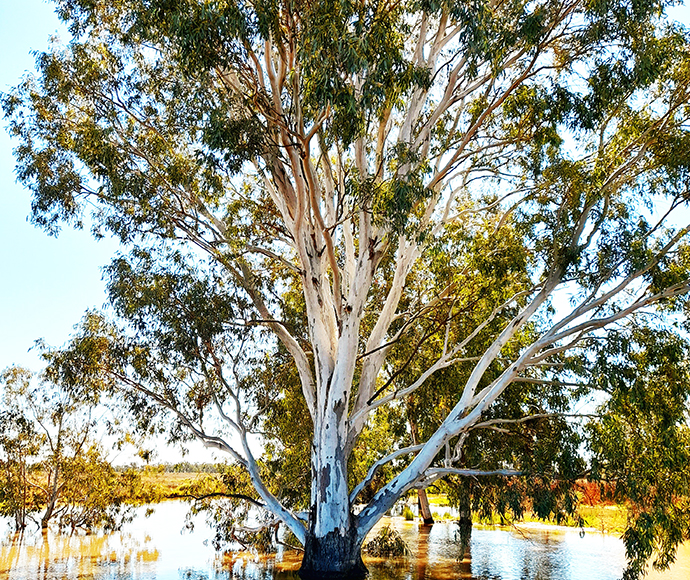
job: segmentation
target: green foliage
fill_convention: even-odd
[[[59,0],[58,11],[74,35],[68,44],[37,54],[37,73],[1,99],[10,132],[16,140],[17,178],[32,191],[32,220],[54,234],[63,222],[81,225],[88,210],[97,236],[113,233],[126,247],[106,270],[113,321],[89,312],[66,348],[48,351],[45,378],[75,399],[94,402],[115,396],[139,434],[164,433],[175,443],[196,437],[229,453],[236,463],[187,486],[196,510],[206,510],[219,531],[215,544],[252,543],[241,529],[262,498],[296,511],[315,506],[320,470],[316,462],[326,415],[337,415],[338,446],[346,462],[349,490],[369,476],[356,500],[377,503],[426,480],[424,473],[394,491],[385,487],[414,463],[415,453],[395,453],[433,440],[425,469],[474,469],[494,476],[446,479],[442,484],[468,524],[471,513],[513,518],[530,509],[540,518],[562,521],[576,513],[575,481],[588,475],[631,506],[626,540],[633,579],[653,552],[665,566],[688,529],[685,334],[690,268],[686,231],[672,215],[690,201],[690,138],[687,125],[690,82],[687,32],[664,21],[664,1],[593,0],[566,6],[557,0],[489,2],[485,0],[335,1]],[[27,479],[35,454],[28,420],[2,438],[7,489]],[[80,409],[48,388],[38,402],[60,419]],[[106,488],[116,481],[95,451],[81,468]],[[0,506],[23,522],[37,500],[28,494],[14,508],[5,495]],[[263,549],[276,539],[275,521],[261,520],[259,542]],[[54,448],[47,472],[53,481],[69,467]],[[78,428],[60,444],[76,459]],[[592,398],[602,407],[582,418],[582,403]],[[253,437],[264,441],[262,457],[252,457]],[[97,521],[97,516],[75,514],[73,521]],[[302,525],[273,506],[298,531]],[[393,451],[395,459],[369,470]]]
[[[377,413],[358,439],[356,446],[348,463],[349,475],[349,481],[351,489],[364,479],[373,460],[384,457],[389,449],[392,438],[402,439],[406,433],[406,421],[397,410],[382,409],[381,412]],[[400,469],[402,462],[394,462],[385,465],[378,469],[371,481],[362,491],[358,498],[358,502],[366,504],[374,495],[376,491]]]
[[[550,383],[555,373],[535,370],[529,379],[510,386],[482,417],[485,422],[496,420],[505,422],[466,433],[461,457],[456,458],[456,465],[492,471],[510,466],[524,475],[520,480],[498,476],[477,478],[447,478],[441,485],[448,493],[451,505],[476,513],[481,518],[490,518],[495,514],[508,519],[519,518],[530,508],[542,518],[562,521],[575,513],[577,502],[573,484],[586,474],[586,464],[580,453],[581,436],[576,425],[561,416],[569,411],[572,400],[567,386]],[[451,300],[441,303],[421,321],[416,332],[409,332],[392,348],[393,385],[407,385],[434,361],[446,340],[451,344],[472,332],[500,304],[527,286],[531,260],[514,228],[506,225],[499,240],[494,234],[499,216],[489,214],[472,235],[460,229],[451,229],[446,238],[432,249],[430,257],[409,285],[419,292],[439,292],[450,285],[457,288]],[[424,441],[436,431],[456,402],[474,366],[474,361],[489,345],[499,328],[516,313],[507,308],[479,334],[465,353],[468,360],[438,372],[406,402],[405,416],[414,421],[418,440]],[[483,385],[487,385],[503,372],[505,361],[532,341],[537,328],[528,326],[504,351],[506,359],[495,361],[486,374]],[[406,444],[414,443],[404,430],[401,436]],[[439,454],[439,463],[445,458]]]
[[[21,414],[11,411],[4,411],[0,416],[0,423],[2,427],[0,434],[0,453],[2,453],[0,461],[0,515],[13,518],[16,531],[22,530],[26,527],[28,516],[40,508],[40,497],[36,489],[29,484],[34,459],[38,454],[40,447],[40,439],[34,429],[34,425]]]
[[[242,303],[222,281],[214,271],[204,272],[201,264],[195,267],[190,264],[179,253],[174,253],[161,265],[160,253],[136,249],[128,259],[123,257],[114,260],[106,270],[109,281],[108,287],[110,300],[116,310],[122,317],[132,321],[138,333],[156,340],[159,348],[167,357],[180,357],[180,363],[188,363],[197,357],[201,347],[227,332],[226,323],[242,314]],[[170,300],[177,304],[178,308],[170,308]]]
[[[410,551],[399,533],[394,529],[387,525],[380,528],[376,535],[369,542],[364,545],[363,550],[372,556],[389,558],[394,557],[405,557],[410,555]]]
[[[332,119],[329,123],[327,139],[337,140],[347,146],[360,136],[372,117],[379,119],[386,109],[397,106],[398,100],[419,86],[429,85],[428,71],[417,68],[404,57],[404,42],[409,33],[409,26],[405,21],[404,4],[392,5],[384,3],[326,1],[304,5],[300,25],[301,32],[300,59],[302,64],[300,93],[304,96],[305,112],[314,120],[327,105],[332,109]],[[358,91],[349,80],[363,74],[366,80]]]
[[[140,475],[132,472],[117,473],[97,447],[91,447],[83,453],[63,464],[61,473],[62,485],[57,516],[58,526],[72,531],[79,529],[90,531],[101,529],[108,531],[117,530],[134,518],[133,506],[154,502],[160,499],[153,489],[143,483]]]
[[[420,225],[423,203],[433,195],[432,191],[426,187],[425,178],[430,172],[430,167],[416,152],[405,145],[400,144],[391,149],[391,158],[388,163],[390,173],[393,177],[388,181],[377,185],[371,203],[372,210],[379,220],[387,225],[393,234],[419,235],[423,236],[424,232],[420,230]],[[410,167],[415,167],[415,171],[410,171]]]
[[[207,521],[215,530],[213,545],[218,549],[235,549],[250,550],[262,554],[275,552],[279,541],[279,523],[268,518],[245,470],[235,464],[217,464],[217,474],[202,473],[179,487],[175,497],[184,498],[190,505],[187,521],[187,527],[192,528],[191,516],[204,512]],[[298,544],[295,540],[286,542],[292,545]],[[255,523],[251,526],[246,525],[250,519]],[[258,516],[259,525],[255,525]]]
[[[688,373],[688,345],[676,335],[663,331],[632,329],[611,335],[595,364],[595,370],[606,364],[607,373],[597,375],[602,388],[612,395],[600,409],[603,420],[589,425],[593,456],[592,476],[595,480],[612,483],[606,489],[613,501],[627,504],[628,522],[623,537],[630,563],[625,578],[634,578],[643,571],[651,558],[654,568],[663,569],[675,560],[675,545],[690,538],[690,429],[687,422],[690,396],[690,377]]]
[[[71,530],[117,529],[132,518],[132,505],[154,501],[158,497],[142,483],[140,474],[129,471],[118,474],[106,459],[102,449],[94,440],[91,433],[95,426],[91,415],[98,399],[65,389],[63,385],[52,382],[44,375],[38,385],[29,371],[13,366],[2,373],[4,418],[0,444],[0,506],[2,515],[13,517],[18,530],[25,528],[29,519],[39,518],[41,527],[46,527],[53,521],[60,527]]]
[[[264,409],[265,445],[262,466],[265,479],[271,491],[283,500],[290,508],[304,510],[308,508],[311,484],[309,447],[313,434],[313,426],[301,390],[299,380],[286,352],[280,348],[278,352],[267,354],[263,360],[259,361],[253,379],[257,383],[256,398],[257,404]]]

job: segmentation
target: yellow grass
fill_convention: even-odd
[[[578,515],[583,518],[585,527],[597,529],[603,533],[614,534],[620,534],[624,531],[627,517],[627,509],[623,506],[614,506],[598,505],[594,506],[580,505],[577,511]],[[446,494],[427,494],[433,512],[433,506],[449,506]],[[532,514],[527,513],[524,518],[525,522],[538,522],[555,525],[556,521],[548,522],[540,520]],[[562,522],[562,525],[571,526],[578,526],[575,517],[566,522]],[[489,523],[497,524],[501,523],[497,516],[494,521]]]
[[[589,506],[581,505],[578,509],[578,513],[585,521],[585,525],[596,529],[604,533],[615,534],[621,534],[625,529],[627,517],[627,509],[623,506],[607,506],[603,505],[595,506]]]
[[[581,505],[578,509],[578,515],[584,519],[585,527],[594,528],[604,533],[619,534],[624,532],[627,514],[625,507],[621,506],[607,506],[603,505],[593,506]],[[144,483],[159,486],[162,497],[168,498],[178,493],[181,486],[192,481],[202,474],[191,472],[180,473],[176,472],[164,472],[153,468],[146,471],[142,474]],[[433,506],[449,506],[447,496],[443,494],[427,494],[433,512]],[[553,524],[557,522],[544,522],[531,514],[526,514],[524,520],[528,522],[539,522]],[[572,519],[563,525],[576,526],[576,520]],[[498,520],[492,523],[500,523]]]
[[[169,497],[176,494],[182,485],[195,479],[200,474],[196,473],[162,472],[153,469],[145,471],[142,475],[143,483],[158,486],[163,497]]]

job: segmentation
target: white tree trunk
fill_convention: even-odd
[[[312,500],[309,518],[309,528],[306,535],[305,552],[300,573],[303,578],[354,578],[363,577],[366,572],[361,557],[361,540],[357,534],[356,518],[351,511],[349,497],[347,475],[347,457],[345,451],[345,431],[343,426],[347,407],[346,400],[341,398],[336,403],[332,412],[328,412],[319,429],[315,429],[314,442],[312,453]]]

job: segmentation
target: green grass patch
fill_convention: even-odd
[[[521,520],[513,520],[509,518],[502,518],[496,514],[488,518],[473,517],[473,522],[482,525],[504,525],[508,526],[522,522],[531,523],[537,523],[549,525],[557,525],[578,528],[581,520],[585,528],[593,528],[603,533],[619,535],[624,532],[627,519],[627,509],[623,506],[589,506],[581,505],[577,511],[577,516],[569,518],[565,521],[545,520],[540,519],[532,513],[527,512]]]
[[[446,494],[429,494],[428,492],[427,497],[430,505],[432,505],[444,507],[449,505]]]
[[[627,520],[627,509],[623,506],[607,506],[601,505],[599,506],[581,506],[577,509],[579,514],[585,521],[585,525],[596,529],[604,533],[615,534],[622,534],[625,529]]]

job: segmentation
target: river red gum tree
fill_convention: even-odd
[[[18,144],[18,177],[34,191],[34,220],[49,229],[93,206],[95,223],[154,256],[156,248],[193,246],[210,257],[218,284],[234,285],[247,303],[246,319],[216,313],[215,324],[268,328],[293,359],[313,426],[311,508],[306,518],[284,507],[264,482],[250,444],[254,411],[232,373],[233,345],[219,345],[215,334],[193,346],[204,367],[206,398],[199,398],[199,384],[140,372],[135,363],[100,366],[119,387],[135,391],[176,415],[179,424],[210,446],[222,449],[247,469],[262,503],[289,527],[306,548],[301,572],[307,577],[346,576],[364,572],[359,549],[367,533],[407,490],[426,487],[444,476],[518,475],[510,464],[489,471],[462,465],[463,446],[471,430],[509,425],[514,420],[481,418],[515,381],[564,384],[551,370],[568,351],[583,352],[611,327],[634,319],[640,325],[659,303],[679,308],[688,289],[686,227],[674,217],[688,199],[688,48],[685,34],[659,20],[661,5],[547,0],[536,2],[222,2],[142,0],[57,2],[59,12],[71,26],[73,41],[38,57],[39,78],[29,78],[3,101]],[[348,484],[348,458],[374,413],[416,393],[435,373],[462,364],[469,370],[445,419],[430,438],[373,460],[368,476],[352,489]],[[396,369],[390,353],[427,313],[447,312],[434,358],[403,386],[387,379]],[[504,240],[514,240],[514,262],[522,264],[522,275],[507,272],[499,289],[467,286],[478,279],[477,255],[490,262]],[[283,292],[291,285],[301,292],[307,325],[303,334],[282,320]],[[383,464],[407,461],[357,514],[358,496]],[[418,275],[440,254],[450,265],[446,282]],[[200,409],[214,410],[234,435],[213,432]],[[481,300],[486,314],[468,330],[464,316]],[[551,304],[564,290],[571,296],[554,311]],[[480,338],[488,345],[480,354],[468,354]]]

